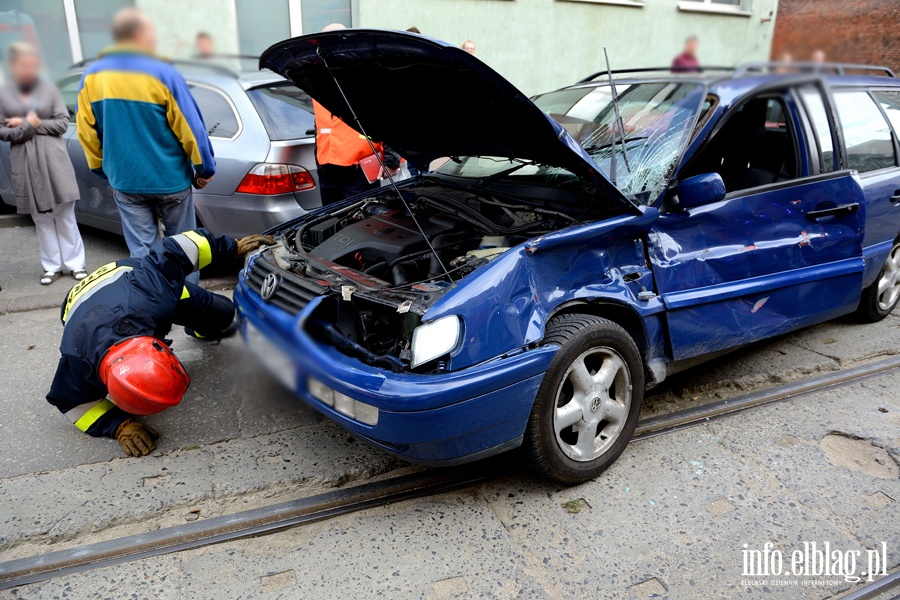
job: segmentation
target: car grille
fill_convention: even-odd
[[[260,254],[252,261],[247,272],[247,286],[259,295],[263,280],[267,275],[275,271],[282,275],[282,282],[275,294],[267,301],[293,315],[297,314],[314,298],[322,294],[325,289],[310,281],[282,269]]]

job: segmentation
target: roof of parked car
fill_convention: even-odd
[[[707,86],[711,93],[719,97],[719,104],[726,107],[753,91],[782,83],[797,82],[822,77],[833,86],[900,87],[900,81],[891,70],[885,67],[831,63],[816,65],[801,63],[790,65],[781,65],[777,63],[752,63],[738,67],[703,67],[700,72],[671,73],[671,67],[647,68],[612,71],[613,79],[617,85],[645,82],[664,81],[696,82]],[[608,85],[608,75],[604,72],[598,72],[569,87],[594,87]],[[787,73],[771,72],[780,66],[794,70]],[[859,74],[866,71],[872,74]]]

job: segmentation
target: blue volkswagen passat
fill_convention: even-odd
[[[772,75],[738,71],[719,78],[696,75],[617,79],[615,104],[609,82],[587,81],[531,100],[473,56],[442,42],[399,32],[351,30],[302,37],[276,44],[265,53],[260,64],[286,77],[340,117],[418,163],[449,156],[438,171],[330,206],[275,228],[276,244],[249,258],[234,294],[247,344],[302,399],[361,438],[410,461],[432,464],[462,463],[524,445],[540,473],[567,484],[592,478],[620,456],[635,428],[644,391],[677,370],[739,346],[854,312],[870,322],[887,316],[900,298],[900,174],[896,131],[900,123],[900,87],[892,77],[833,74]]]

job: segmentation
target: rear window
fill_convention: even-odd
[[[271,139],[277,141],[311,137],[315,135],[315,122],[311,98],[304,92],[293,85],[283,84],[256,88],[249,90],[248,95],[255,107]]]
[[[862,173],[895,166],[894,148],[890,128],[881,111],[866,91],[844,91],[833,94],[844,132],[849,167]]]

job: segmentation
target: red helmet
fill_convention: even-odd
[[[166,344],[155,338],[147,336],[139,336],[125,339],[111,346],[103,358],[99,370],[99,377],[107,387],[111,400],[125,412],[135,415],[148,415],[158,413],[179,403],[190,384],[190,379],[179,360]]]

